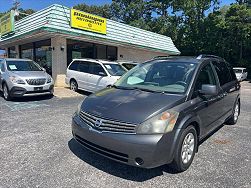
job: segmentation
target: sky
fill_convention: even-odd
[[[90,5],[98,5],[109,4],[113,1],[111,0],[19,0],[23,9],[27,9],[30,8],[35,10],[39,10],[47,7],[52,4],[60,4],[66,6],[71,7],[75,5],[80,3],[84,3]],[[0,12],[4,12],[9,10],[11,8],[14,1],[15,0],[0,0]],[[235,2],[235,0],[221,0],[221,6],[226,5],[228,5]]]
[[[83,3],[90,5],[98,5],[109,4],[113,1],[111,0],[19,0],[21,4],[21,6],[20,7],[24,9],[28,9],[30,8],[37,11],[38,10],[40,10],[49,6],[52,4],[58,4],[63,5],[69,7],[73,7],[73,6],[78,4]],[[0,0],[0,12],[5,12],[9,10],[12,7],[14,0]],[[226,5],[228,5],[235,2],[235,0],[221,0],[221,6]],[[2,50],[0,50],[0,54],[2,54],[5,52]]]

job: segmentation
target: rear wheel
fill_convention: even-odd
[[[7,101],[11,99],[9,92],[9,90],[7,86],[8,85],[4,83],[3,86],[3,96],[6,101],[7,99]]]
[[[177,172],[182,172],[188,169],[192,162],[196,151],[197,149],[198,140],[197,139],[197,134],[196,129],[192,126],[188,126],[182,133],[179,141],[177,149],[175,152],[174,159],[171,165],[172,168]]]
[[[237,123],[240,112],[240,103],[241,102],[237,101],[234,107],[233,113],[232,114],[230,118],[230,120],[229,118],[226,122],[226,124],[232,125],[235,125]]]
[[[76,81],[75,80],[71,80],[70,83],[70,89],[74,91],[77,91],[78,89],[78,85]]]

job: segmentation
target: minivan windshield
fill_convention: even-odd
[[[196,64],[188,62],[183,62],[161,61],[153,61],[144,63],[137,66],[129,71],[124,75],[115,83],[114,87],[125,89],[136,89],[148,91],[153,92],[160,92],[171,93],[182,94],[186,92],[195,71]]]
[[[110,74],[113,76],[122,76],[126,71],[122,66],[118,64],[114,64],[110,63],[109,65],[109,63],[105,63],[104,65],[106,69],[109,73]]]
[[[42,70],[36,63],[32,61],[18,60],[14,61],[8,60],[6,61],[7,69],[10,71],[42,71]]]

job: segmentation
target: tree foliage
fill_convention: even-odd
[[[181,51],[182,55],[197,55],[203,53],[218,55],[224,58],[234,65],[247,66],[251,72],[251,0],[236,0],[236,2],[228,6],[224,6],[220,8],[220,4],[221,0],[113,0],[111,4],[107,4],[98,6],[94,5],[79,4],[73,7],[73,8],[117,21],[154,32],[171,37],[179,50]],[[26,15],[35,12],[31,9],[25,10],[20,9],[27,14],[19,15],[19,19]]]

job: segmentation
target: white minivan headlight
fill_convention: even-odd
[[[140,124],[137,130],[137,134],[163,134],[172,131],[176,122],[178,118],[179,113],[175,111],[165,111],[158,115],[151,118]]]
[[[20,78],[16,76],[11,76],[10,79],[12,83],[17,84],[25,84],[25,82]]]

